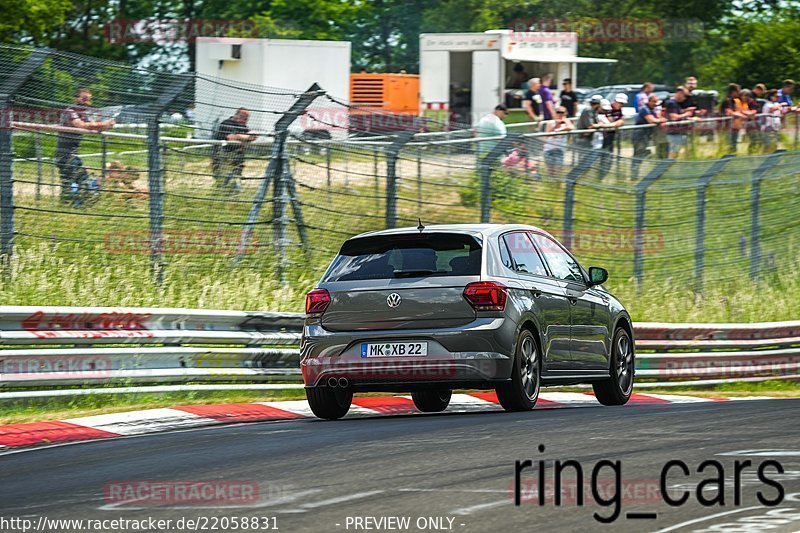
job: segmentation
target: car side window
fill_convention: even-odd
[[[515,271],[520,272],[543,276],[548,276],[547,270],[542,259],[526,233],[522,232],[513,232],[504,235],[501,237],[509,255],[512,263],[510,267]],[[502,247],[501,245],[501,258],[503,256]],[[507,260],[503,258],[504,264]]]
[[[541,252],[552,272],[554,277],[564,280],[585,283],[585,279],[580,266],[574,258],[564,251],[564,249],[554,240],[544,235],[537,233],[531,233],[531,236]]]

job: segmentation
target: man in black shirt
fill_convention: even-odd
[[[84,87],[76,90],[74,104],[63,111],[61,115],[60,126],[73,129],[73,131],[59,131],[55,155],[56,165],[59,170],[61,185],[60,198],[62,202],[70,202],[72,198],[73,183],[78,190],[85,187],[90,178],[78,154],[82,137],[82,134],[74,129],[99,132],[110,129],[116,124],[113,119],[102,121],[91,121],[88,117],[86,110],[92,103],[92,92]]]
[[[243,172],[245,161],[246,144],[255,140],[257,136],[254,132],[248,129],[247,124],[250,114],[246,108],[239,108],[233,116],[221,122],[214,135],[214,140],[223,141],[232,141],[232,144],[216,144],[212,151],[212,171],[215,183],[223,188],[229,187],[238,192],[241,188],[239,181]],[[231,164],[232,170],[226,175],[222,176],[225,163]]]
[[[541,113],[542,98],[539,92],[541,87],[541,82],[540,78],[531,78],[528,83],[528,90],[524,93],[523,106],[527,113],[531,122],[537,121]]]
[[[567,112],[567,117],[574,117],[576,113],[578,102],[578,98],[576,94],[573,90],[571,78],[565,78],[562,83],[563,84],[563,88],[559,96],[560,100],[560,105],[565,107]]]

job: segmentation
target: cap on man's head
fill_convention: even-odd
[[[606,111],[612,110],[611,104],[610,101],[606,99],[602,99],[600,103],[602,109]]]
[[[601,104],[603,100],[602,96],[600,95],[594,95],[589,99],[590,104]]]
[[[503,104],[499,104],[493,109],[496,111],[502,111],[507,112],[508,110],[507,106]]]
[[[628,104],[628,97],[626,94],[622,93],[618,93],[615,97],[614,101],[621,104],[625,105]]]

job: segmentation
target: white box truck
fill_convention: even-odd
[[[490,30],[482,33],[441,33],[420,35],[420,100],[422,113],[438,120],[447,120],[448,116],[456,123],[473,125],[500,103],[506,103],[506,94],[516,92],[517,98],[522,90],[513,76],[515,65],[521,65],[527,77],[541,77],[548,73],[554,74],[554,82],[570,76],[573,80],[573,86],[577,86],[577,63],[614,63],[614,59],[582,57],[577,55],[577,34],[573,32],[513,32],[509,30]]]
[[[197,136],[203,138],[211,137],[219,122],[229,117],[241,106],[251,110],[250,128],[260,131],[272,131],[275,123],[281,115],[274,112],[287,111],[296,100],[294,94],[304,92],[315,82],[332,97],[345,102],[348,100],[351,53],[351,42],[329,41],[199,37],[196,46],[196,71],[199,76],[195,88]],[[347,109],[321,96],[311,105],[312,115],[320,118],[321,123],[315,122],[308,116],[302,117],[293,124],[293,130],[326,129],[334,136],[347,133]]]

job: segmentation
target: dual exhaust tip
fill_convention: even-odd
[[[340,387],[341,388],[346,388],[349,386],[349,382],[347,378],[342,377],[338,378],[334,377],[329,377],[327,381],[328,386],[332,388]]]

